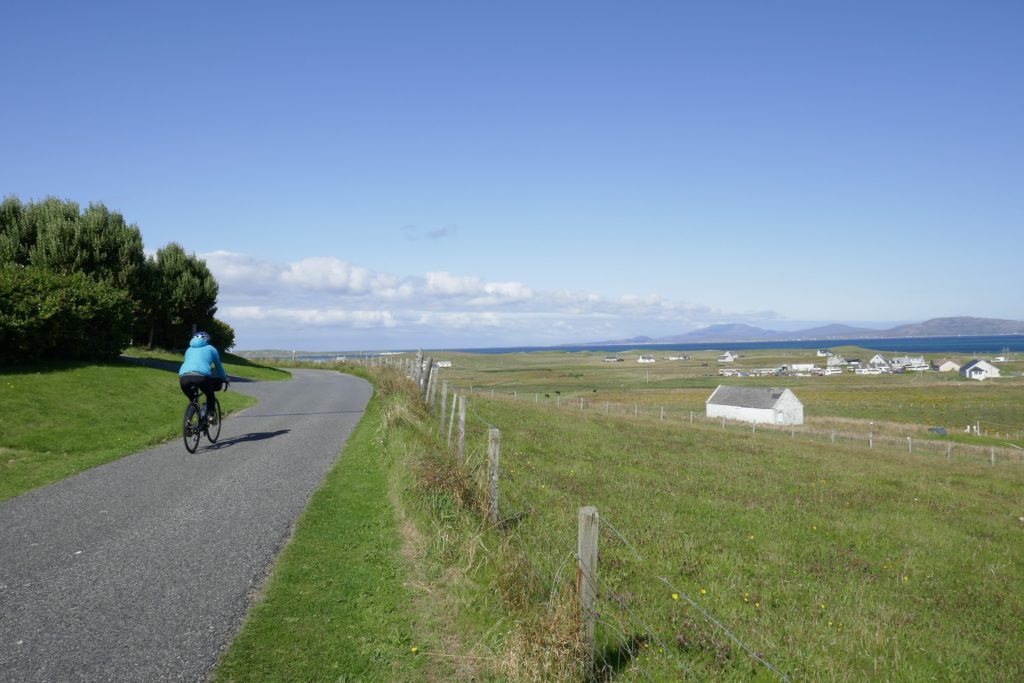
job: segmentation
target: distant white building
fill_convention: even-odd
[[[945,359],[937,360],[932,362],[931,366],[933,370],[941,372],[958,372],[961,367],[959,364],[951,360]]]
[[[718,362],[731,362],[735,361],[739,356],[729,351],[727,351],[718,357]]]
[[[960,367],[960,375],[969,379],[983,380],[989,378],[996,378],[1000,377],[1000,373],[999,369],[987,361],[978,359],[974,359]]]
[[[719,385],[706,401],[706,415],[710,418],[722,418],[754,423],[782,425],[801,425],[804,420],[802,404],[790,389],[729,386]]]
[[[436,364],[438,368],[448,368],[452,367],[452,362],[449,360],[439,360]]]
[[[889,362],[881,354],[877,354],[868,361],[867,365],[874,367],[890,367]]]
[[[833,354],[827,358],[826,363],[827,367],[839,367],[847,365],[847,362],[842,355],[837,354]]]
[[[656,359],[652,356],[648,355],[641,355],[636,362],[641,363],[655,363]]]
[[[893,359],[891,364],[894,369],[901,369],[905,371],[924,371],[929,368],[923,357],[900,356]]]

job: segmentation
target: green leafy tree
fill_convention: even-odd
[[[158,295],[154,303],[155,308],[152,320],[152,337],[155,344],[168,348],[180,348],[189,337],[194,325],[205,329],[214,319],[219,286],[203,260],[189,254],[178,244],[172,243],[157,251],[153,264],[156,282],[155,291]]]

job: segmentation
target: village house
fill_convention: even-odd
[[[452,367],[452,362],[449,360],[439,360],[436,364],[438,368],[448,368]]]
[[[939,372],[958,372],[961,367],[958,363],[948,359],[942,359],[940,360],[934,360],[931,365],[932,369]]]
[[[892,360],[891,365],[895,370],[910,371],[924,371],[929,368],[923,357],[918,357],[902,356],[896,357]]]
[[[887,368],[890,367],[889,362],[880,354],[876,354],[868,361],[867,365],[873,367],[883,367]]]
[[[960,375],[966,378],[979,380],[983,380],[987,378],[996,378],[1000,377],[1000,373],[999,369],[987,361],[979,359],[973,359],[960,368]]]
[[[799,425],[804,423],[803,405],[790,389],[729,386],[719,385],[706,401],[706,415],[710,418],[722,418],[753,423],[784,425]]]
[[[616,356],[607,356],[604,358],[604,362],[623,362],[624,359],[621,358]]]
[[[718,357],[718,362],[731,362],[735,361],[739,356],[729,351],[727,351]]]
[[[656,361],[654,357],[649,355],[641,355],[636,362],[641,363],[655,363]]]
[[[847,365],[847,362],[842,355],[837,354],[833,354],[827,358],[826,365],[828,367],[841,367]]]

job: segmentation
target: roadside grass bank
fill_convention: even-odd
[[[0,368],[0,500],[12,497],[71,475],[180,436],[182,413],[185,403],[176,378],[169,370],[143,366],[125,361],[108,363],[52,363]],[[244,359],[225,354],[225,368],[230,375],[255,379],[286,378],[288,373],[254,364]],[[232,391],[217,393],[224,412],[234,412],[255,403],[253,399]],[[164,360],[180,362],[180,356],[165,354]]]
[[[423,651],[440,650],[454,633],[446,618],[447,600],[422,568],[425,541],[418,527],[425,523],[415,503],[415,464],[436,446],[425,427],[425,413],[410,382],[394,371],[342,367],[344,371],[364,377],[374,384],[374,394],[364,415],[330,472],[312,497],[249,612],[242,629],[213,672],[213,681],[318,680],[343,681],[400,681],[455,680],[453,663],[420,655]]]

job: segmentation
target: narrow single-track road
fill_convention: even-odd
[[[108,681],[205,680],[219,655],[239,629],[252,596],[290,532],[291,527],[361,417],[372,390],[364,380],[328,371],[296,370],[292,382],[233,382],[230,389],[256,396],[261,403],[225,420],[218,443],[212,445],[204,438],[198,452],[188,455],[180,438],[165,445],[90,470],[0,504],[0,681]]]

